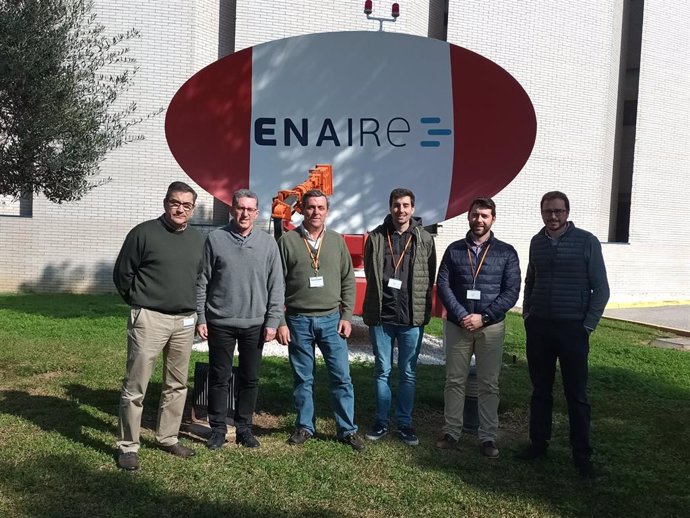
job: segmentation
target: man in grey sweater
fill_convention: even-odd
[[[234,193],[231,211],[233,219],[228,225],[212,232],[206,240],[197,283],[197,332],[209,343],[209,391],[208,414],[212,432],[206,446],[213,450],[223,447],[227,431],[228,391],[232,368],[235,345],[238,344],[237,404],[234,417],[237,444],[250,448],[257,448],[261,445],[252,433],[252,420],[258,393],[259,370],[264,343],[274,339],[284,306],[284,283],[280,258],[275,240],[267,233],[254,229],[254,223],[258,215],[258,198],[252,191],[241,189]]]

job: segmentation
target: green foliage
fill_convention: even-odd
[[[116,100],[131,84],[136,71],[126,43],[140,35],[134,28],[114,36],[106,35],[104,26],[96,22],[92,0],[0,0],[0,194],[17,198],[40,192],[55,203],[77,200],[93,188],[108,180],[91,181],[107,152],[133,140],[141,140],[143,136],[128,133],[132,126],[153,115],[135,118],[136,106],[133,102],[117,109]]]
[[[400,517],[510,516],[517,517],[643,516],[648,517],[688,516],[687,465],[690,449],[690,352],[651,348],[648,344],[663,333],[639,326],[604,319],[592,337],[590,360],[590,396],[593,408],[592,434],[596,461],[604,475],[593,483],[579,480],[571,464],[566,410],[559,378],[554,391],[554,435],[548,458],[534,463],[516,461],[512,455],[526,440],[530,388],[524,352],[524,329],[519,315],[509,314],[501,389],[499,444],[501,457],[492,461],[479,456],[475,436],[462,436],[459,451],[438,451],[432,446],[442,422],[444,374],[443,366],[419,365],[415,422],[421,445],[411,449],[392,437],[370,444],[361,455],[332,440],[334,429],[326,370],[322,362],[316,368],[317,437],[298,449],[285,444],[295,418],[290,367],[286,358],[264,357],[256,421],[261,448],[254,452],[229,444],[215,453],[207,450],[197,425],[185,424],[180,437],[198,453],[192,460],[181,460],[155,448],[153,430],[162,378],[160,362],[150,383],[144,408],[140,474],[118,472],[114,460],[117,431],[117,402],[126,360],[126,306],[114,296],[28,294],[0,296],[0,516],[169,517],[177,516]],[[356,395],[356,419],[363,429],[371,424],[374,408],[373,365],[357,361],[350,366]],[[191,374],[194,361],[207,361],[208,355],[196,352],[192,356]]]

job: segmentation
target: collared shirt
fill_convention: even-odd
[[[250,233],[246,235],[242,235],[237,229],[235,220],[231,220],[229,232],[232,238],[236,240],[238,244],[243,245],[248,236],[252,234]]]
[[[551,241],[552,246],[554,246],[558,245],[560,239],[565,233],[568,229],[570,225],[570,222],[568,221],[562,231],[555,237],[551,236],[547,229],[546,231],[545,229],[545,234],[547,238]]]
[[[312,239],[309,234],[309,233],[303,225],[300,225],[299,229],[302,235],[307,241],[313,252],[317,251],[320,245],[321,240],[326,230],[325,224],[322,229],[322,230],[316,240]]]
[[[481,243],[477,243],[475,242],[470,239],[468,239],[469,247],[472,251],[478,260],[480,255],[483,250],[484,245],[488,242],[488,239]]]

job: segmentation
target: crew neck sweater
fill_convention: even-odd
[[[284,298],[284,288],[281,264],[275,239],[267,233],[255,229],[240,241],[231,223],[210,233],[205,243],[203,257],[197,284],[197,307],[198,323],[202,324],[206,323],[242,329],[260,325],[276,329],[283,313]]]
[[[340,309],[341,313],[341,320],[351,320],[355,297],[355,280],[351,257],[343,238],[339,233],[327,229],[322,237],[318,274],[314,270],[308,249],[299,230],[295,229],[284,234],[278,243],[285,280],[285,305],[287,314],[298,314],[310,316],[323,316]],[[309,277],[323,276],[323,287],[310,287]]]
[[[188,226],[182,231],[176,231],[164,223],[161,217],[138,224],[128,233],[114,266],[113,281],[120,295],[131,306],[149,309],[168,314],[189,314],[194,312],[196,308],[195,286],[202,250],[203,238],[198,231]]]

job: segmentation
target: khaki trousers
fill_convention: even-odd
[[[502,361],[505,332],[505,321],[490,325],[473,332],[468,331],[451,322],[444,321],[444,344],[446,355],[446,380],[444,394],[444,424],[442,431],[457,440],[461,434],[463,426],[463,415],[465,399],[465,391],[469,370],[471,355],[475,354],[478,388],[478,402],[479,424],[478,437],[480,442],[495,441],[498,429],[499,377]]]
[[[117,445],[119,452],[137,452],[140,445],[140,433],[143,404],[148,384],[158,356],[163,351],[163,382],[156,426],[156,440],[160,445],[170,446],[176,443],[186,400],[188,371],[197,314],[193,313],[182,315],[169,315],[142,308],[131,308],[128,326],[128,350],[126,372],[119,407],[119,438]]]

